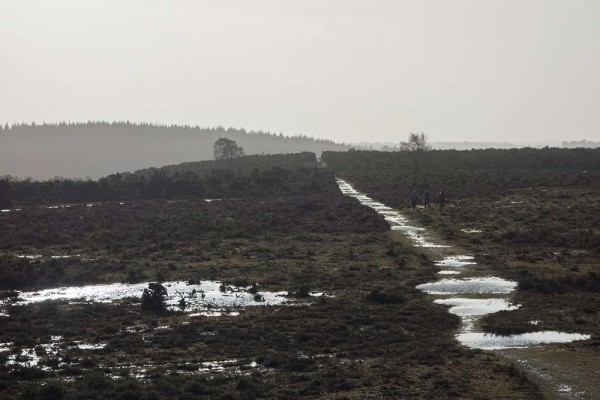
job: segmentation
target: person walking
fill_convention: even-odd
[[[416,193],[416,191],[413,191],[411,195],[411,196],[410,200],[411,204],[413,210],[417,208],[416,207],[418,201],[418,197]]]
[[[440,210],[444,210],[445,204],[445,196],[444,191],[440,191],[438,196],[438,200],[439,208]]]
[[[424,208],[426,209],[430,207],[430,195],[428,191],[429,190],[425,190],[424,194],[423,195],[423,200]]]

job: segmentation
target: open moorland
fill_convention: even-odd
[[[466,349],[453,338],[460,320],[435,304],[414,285],[433,280],[438,269],[427,255],[414,249],[401,234],[391,232],[381,215],[338,192],[333,174],[326,169],[278,166],[277,176],[308,177],[304,179],[287,179],[266,193],[256,190],[263,172],[222,175],[221,187],[230,187],[233,178],[249,179],[247,188],[220,194],[220,200],[206,201],[206,192],[182,196],[160,191],[156,198],[95,197],[93,203],[56,202],[65,197],[20,197],[18,184],[9,182],[13,210],[0,213],[0,281],[2,297],[0,313],[0,398],[47,399],[108,399],[401,398],[538,399],[541,392],[517,368],[492,354]],[[90,297],[41,301],[41,292],[19,302],[29,291],[95,284],[145,284],[162,281],[179,305],[157,312],[141,308],[142,291],[111,302],[99,302]],[[214,281],[223,300],[251,296],[249,303],[191,309],[206,292],[185,292],[186,287]],[[45,183],[28,182],[33,189]]]
[[[555,357],[554,364],[572,362],[596,371],[600,356],[600,207],[600,151],[579,149],[546,149],[490,150],[463,152],[440,152],[436,151],[378,154],[371,152],[325,153],[324,158],[328,167],[376,199],[398,208],[415,223],[436,232],[439,237],[464,249],[478,261],[478,268],[518,283],[511,301],[521,306],[516,310],[499,312],[487,315],[480,322],[480,328],[488,332],[503,335],[540,331],[556,331],[585,333],[592,336],[591,340],[547,348],[569,350],[571,362],[563,357]],[[431,193],[432,206],[426,210],[422,205],[422,194],[426,189]],[[414,190],[419,194],[419,204],[414,211],[409,206],[410,193]],[[437,205],[438,193],[443,190],[445,194],[445,207],[442,211]],[[592,361],[577,363],[577,354],[582,354],[580,361],[591,357]]]

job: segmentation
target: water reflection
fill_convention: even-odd
[[[441,260],[436,262],[435,265],[438,266],[443,267],[458,268],[470,265],[475,265],[474,258],[473,256],[460,255],[456,256],[448,256]]]
[[[513,291],[518,283],[495,277],[482,277],[480,278],[452,279],[445,279],[435,282],[418,285],[417,288],[431,294],[439,295],[472,293],[483,294],[507,294]]]
[[[476,298],[452,297],[450,298],[436,299],[434,303],[441,304],[450,306],[449,312],[460,317],[462,321],[461,333],[469,333],[475,330],[475,322],[482,316],[501,311],[508,311],[518,309],[520,306],[511,304],[506,298]]]
[[[166,300],[169,309],[179,309],[179,302],[183,298],[186,304],[185,312],[200,313],[195,315],[237,315],[229,308],[240,308],[252,306],[291,304],[292,300],[288,296],[287,292],[274,292],[260,291],[259,297],[254,293],[250,293],[249,288],[222,285],[219,281],[202,281],[197,284],[189,284],[183,280],[163,283],[168,292]],[[52,300],[64,300],[74,302],[97,302],[108,303],[130,298],[140,299],[144,289],[148,287],[148,283],[130,284],[117,284],[93,285],[78,287],[63,287],[30,292],[17,292],[19,297],[0,301],[0,305],[6,306],[9,302],[19,304],[29,304]]]
[[[462,333],[457,336],[458,340],[469,347],[487,350],[495,350],[509,348],[517,348],[543,344],[558,343],[569,343],[575,341],[590,339],[590,335],[576,334],[572,334],[554,331],[544,331],[540,332],[535,332],[506,336],[502,336],[477,332]]]
[[[481,316],[500,311],[516,310],[519,306],[511,304],[507,296],[516,288],[517,283],[496,277],[478,277],[460,278],[468,269],[476,264],[474,257],[467,255],[447,255],[436,262],[437,266],[445,268],[438,273],[443,276],[451,275],[455,278],[444,278],[434,282],[418,285],[417,288],[430,294],[444,297],[435,300],[436,303],[450,306],[449,312],[461,317],[462,325],[460,333],[456,336],[459,341],[468,347],[490,350],[550,343],[561,343],[589,339],[590,335],[572,334],[550,331],[507,336],[487,334],[476,331],[476,322]],[[442,252],[451,246],[433,242],[427,235],[425,228],[410,225],[408,220],[398,212],[357,191],[348,182],[338,179],[338,184],[342,193],[357,199],[360,203],[373,209],[385,218],[392,230],[399,231],[409,237],[417,247],[435,248]],[[466,233],[482,233],[477,229],[462,229]]]

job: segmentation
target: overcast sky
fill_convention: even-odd
[[[600,1],[596,0],[245,0],[0,0],[0,122],[39,121],[123,120],[229,126],[330,138],[339,141],[400,141],[412,131],[426,133],[431,141],[487,141],[600,140]]]

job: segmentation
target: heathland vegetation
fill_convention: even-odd
[[[44,181],[4,179],[0,180],[0,206],[6,208],[27,204],[50,204],[145,199],[191,199],[245,197],[271,197],[286,194],[299,194],[326,191],[337,191],[334,176],[317,166],[315,154],[306,152],[287,155],[249,156],[223,160],[192,162],[158,168],[145,169],[132,173],[113,174],[96,180],[54,179]]]
[[[321,156],[330,169],[358,185],[362,189],[390,206],[399,207],[407,206],[411,192],[415,190],[420,193],[426,190],[433,194],[443,190],[450,199],[485,198],[492,195],[505,194],[516,189],[535,187],[594,187],[600,185],[600,149],[569,149],[547,148],[540,149],[525,148],[521,149],[493,149],[464,151],[446,150],[387,152],[366,151],[326,152]]]
[[[491,314],[484,319],[483,329],[502,334],[542,330],[558,330],[592,334],[596,340],[572,345],[597,350],[597,340],[600,336],[600,269],[597,262],[600,248],[600,149],[567,149],[545,148],[539,149],[404,152],[392,153],[363,152],[325,153],[323,158],[335,173],[351,181],[378,200],[395,207],[403,208],[406,215],[433,230],[446,239],[465,248],[489,271],[519,283],[513,301],[523,306],[515,311]],[[408,206],[410,194],[414,189],[420,194],[428,189],[434,197],[442,189],[446,194],[446,209],[439,208],[410,210]]]
[[[186,168],[198,179],[214,176],[210,166],[218,166],[222,187],[231,187],[241,177],[252,183],[215,202],[187,196],[166,199],[161,192],[127,201],[108,201],[59,207],[25,206],[18,210],[0,213],[0,263],[3,303],[0,331],[0,398],[33,399],[174,399],[335,398],[453,398],[540,399],[538,389],[513,367],[490,355],[461,347],[452,336],[460,321],[432,302],[414,286],[435,279],[437,268],[430,259],[390,231],[382,216],[339,193],[331,170],[306,166],[315,156],[298,155],[272,157],[243,157],[224,162],[190,164],[164,168],[160,174],[170,179]],[[194,282],[219,280],[225,296],[238,295],[228,289],[231,284],[252,292],[260,303],[260,291],[286,291],[300,300],[294,305],[237,308],[238,315],[221,316],[191,315],[185,312],[152,307],[142,310],[141,296],[107,304],[84,301],[50,301],[28,304],[16,302],[17,290],[95,283],[164,282],[171,280]],[[148,287],[146,305],[165,294],[158,285]],[[306,296],[313,291],[326,293],[322,296]],[[143,176],[154,170],[131,174]]]

